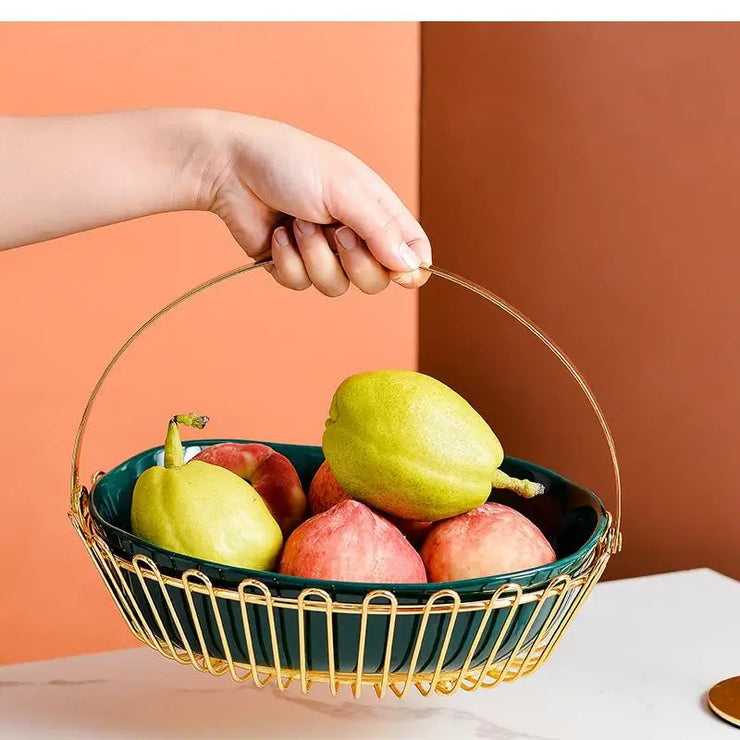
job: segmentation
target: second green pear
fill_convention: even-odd
[[[202,428],[208,418],[192,415],[176,416],[170,421],[164,453],[164,465],[147,469],[139,477],[134,488],[131,512],[131,522],[133,533],[167,550],[218,563],[257,570],[269,570],[274,568],[282,546],[282,532],[263,499],[249,483],[225,468],[195,460],[186,463],[178,429],[178,422]]]
[[[346,379],[335,392],[322,440],[324,454],[341,487],[352,497],[382,511],[406,519],[425,521],[445,519],[476,508],[487,500],[493,487],[511,489],[528,498],[542,492],[541,484],[511,478],[498,469],[504,458],[502,446],[488,424],[465,399],[440,381],[418,372],[402,370],[382,370],[356,374]]]

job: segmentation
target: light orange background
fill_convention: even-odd
[[[106,362],[128,334],[164,303],[203,279],[244,262],[245,258],[215,215],[184,212],[148,218],[0,254],[0,385],[2,400],[0,462],[3,478],[3,512],[0,518],[0,663],[45,658],[132,645],[133,641],[67,520],[68,470],[73,437],[86,397]],[[169,105],[219,107],[282,119],[348,147],[384,175],[413,209],[417,206],[419,31],[417,24],[6,24],[0,25],[1,114],[54,114]],[[415,367],[416,360],[416,296],[396,287],[372,299],[354,292],[334,302],[313,292],[297,294],[275,287],[266,275],[248,275],[203,295],[153,330],[112,375],[91,422],[82,468],[86,475],[162,440],[167,416],[192,409],[212,416],[212,436],[237,436],[318,444],[333,387],[349,373],[375,366]]]

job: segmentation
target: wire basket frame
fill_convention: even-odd
[[[112,367],[141,333],[173,308],[194,295],[222,281],[271,263],[266,261],[227,272],[204,283],[170,303],[131,335],[104,370],[86,405],[74,444],[69,517],[133,636],[163,656],[215,676],[228,675],[237,682],[253,681],[260,688],[272,683],[283,691],[296,681],[306,694],[314,683],[327,684],[334,695],[346,684],[358,698],[363,685],[370,685],[380,698],[390,692],[404,698],[413,686],[424,695],[490,688],[531,674],[545,662],[604,571],[611,555],[621,549],[621,481],[613,440],[602,411],[581,374],[561,350],[544,333],[517,310],[487,290],[456,275],[430,266],[427,270],[485,297],[524,325],[554,353],[577,382],[597,416],[609,448],[614,471],[616,495],[616,518],[608,517],[606,529],[575,573],[556,576],[539,588],[525,589],[516,582],[508,583],[474,601],[465,600],[453,589],[441,589],[419,604],[402,603],[390,590],[370,590],[359,603],[336,602],[324,588],[305,588],[294,597],[276,596],[260,579],[245,579],[234,589],[213,584],[207,575],[194,568],[175,575],[165,573],[147,556],[115,553],[90,515],[90,493],[102,473],[95,475],[90,490],[80,483],[79,463],[84,432],[94,400]],[[334,648],[346,614],[360,619],[354,670],[338,667]],[[385,620],[385,649],[381,669],[365,667],[368,620],[380,617]],[[409,659],[403,670],[393,670],[391,657],[400,625],[410,618],[416,618]],[[309,659],[308,620],[319,616],[328,656],[326,669],[316,670]],[[299,667],[285,665],[281,656],[281,637],[278,626],[288,614],[296,621]],[[474,614],[477,625],[466,638],[464,655],[458,655],[453,668],[448,655],[456,624]],[[445,619],[444,633],[432,661],[419,659],[433,620]],[[227,606],[241,618],[229,620],[246,661],[234,658],[234,641],[227,638],[223,613]],[[267,634],[255,635],[254,610],[266,614]],[[505,639],[513,625],[521,627],[514,646],[501,654]],[[267,640],[267,660],[258,661],[255,643]],[[175,608],[174,599],[186,609]]]

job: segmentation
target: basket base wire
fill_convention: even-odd
[[[294,599],[273,596],[266,585],[255,579],[244,579],[237,589],[215,588],[206,574],[191,569],[178,577],[164,575],[153,561],[139,554],[130,559],[112,552],[91,520],[87,490],[81,488],[77,510],[69,513],[71,520],[104,583],[134,637],[163,656],[214,676],[229,674],[235,682],[253,681],[258,688],[273,684],[283,692],[296,681],[305,695],[314,683],[327,684],[333,696],[344,686],[349,686],[354,697],[359,697],[363,686],[371,686],[379,698],[390,692],[402,698],[414,687],[423,695],[450,695],[459,690],[470,691],[516,680],[534,672],[549,659],[550,655],[604,571],[613,549],[611,525],[577,574],[556,576],[539,591],[525,593],[516,582],[499,587],[487,600],[463,603],[458,592],[447,589],[436,592],[422,605],[400,605],[391,591],[373,590],[359,603],[335,603],[327,592],[317,588],[305,589]],[[334,616],[343,613],[359,614],[360,623],[356,670],[349,672],[336,670]],[[391,672],[391,652],[396,622],[401,613],[421,616],[408,668],[402,672]],[[473,611],[483,615],[460,668],[451,671],[444,668],[458,614]],[[281,666],[275,611],[282,609],[298,611],[299,668]],[[325,615],[328,670],[311,669],[307,656],[306,613],[319,612]],[[386,616],[388,621],[382,672],[364,671],[368,617],[377,613]],[[430,616],[434,614],[448,614],[447,625],[433,671],[416,671]],[[249,663],[233,659],[218,603],[223,599],[240,603],[241,633]],[[266,609],[273,665],[258,665],[248,611],[250,605]],[[194,595],[206,596],[224,658],[210,654]],[[535,605],[509,657],[497,660],[504,638],[523,604]],[[483,665],[470,667],[488,625],[501,609],[506,616]],[[198,644],[191,644],[167,589],[174,587],[183,591]],[[150,625],[131,589],[127,575],[136,577],[152,616]],[[173,625],[181,646],[174,645],[164,621]],[[535,629],[542,609],[553,600],[547,618]],[[150,588],[159,590],[165,609],[157,607]]]

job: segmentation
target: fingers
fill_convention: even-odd
[[[428,266],[432,264],[432,253],[430,241],[420,225],[407,208],[398,200],[402,210],[398,212],[397,221],[401,232],[409,247],[420,257],[421,265]],[[391,273],[391,279],[406,288],[417,288],[426,283],[430,276],[428,271],[421,269],[409,272],[395,272]]]
[[[301,256],[288,231],[283,225],[274,230],[271,243],[273,263],[268,269],[277,282],[285,287],[295,290],[304,290],[312,284],[308,275]]]
[[[335,232],[334,237],[342,266],[350,281],[366,294],[376,294],[388,286],[390,279],[389,272],[372,255],[356,234],[348,226],[343,226]]]
[[[394,275],[378,262],[357,234],[349,227],[341,225],[327,227],[296,219],[291,227],[281,226],[274,231],[271,244],[273,263],[268,269],[279,284],[295,290],[304,290],[312,284],[322,293],[330,297],[336,297],[345,293],[351,283],[367,294],[376,294],[385,289]],[[405,287],[416,287],[424,282],[425,277],[423,271],[396,273],[396,281]],[[418,272],[424,275],[420,280],[417,276]]]
[[[388,211],[381,201],[364,180],[359,178],[348,178],[337,186],[329,189],[328,200],[331,215],[338,221],[352,229],[366,245],[373,257],[390,271],[405,272],[417,269],[421,263],[421,259],[404,238],[397,220],[397,214]]]
[[[393,216],[403,239],[419,258],[421,265],[428,266],[432,264],[432,252],[430,240],[417,220],[389,185],[374,173],[369,188],[377,198],[384,211]],[[425,270],[418,269],[411,271],[392,271],[390,278],[404,287],[417,288],[424,284],[430,277],[430,273]]]
[[[370,294],[378,293],[388,286],[390,278],[387,270],[375,260],[366,247],[352,230],[345,226],[335,229],[327,228],[296,218],[293,227],[293,235],[309,279],[320,292],[330,297],[336,297],[344,294],[352,283],[365,293]],[[334,244],[337,254],[331,249],[330,242]]]
[[[349,280],[336,256],[332,251],[322,228],[316,224],[296,218],[293,225],[293,233],[307,274],[309,278],[320,292],[330,297],[336,297],[345,293],[349,286]]]

